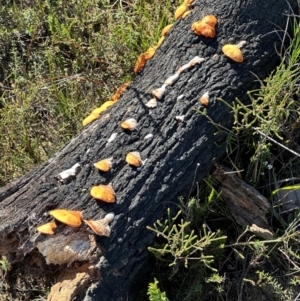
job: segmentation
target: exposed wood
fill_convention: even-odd
[[[100,279],[94,278],[81,290],[77,300],[135,300],[145,273],[145,263],[149,255],[147,248],[153,240],[154,234],[147,230],[146,226],[163,217],[167,207],[177,211],[176,198],[190,191],[193,180],[199,181],[209,172],[213,161],[224,153],[227,131],[232,125],[231,109],[217,99],[222,99],[231,105],[237,97],[244,103],[249,101],[246,92],[260,85],[256,78],[263,79],[277,66],[284,48],[290,40],[284,32],[292,9],[297,9],[297,0],[202,1],[196,0],[193,11],[184,20],[179,19],[171,29],[165,40],[125,92],[119,101],[97,120],[85,128],[52,158],[23,177],[0,189],[0,252],[16,263],[22,262],[26,253],[38,252],[35,247],[51,238],[37,233],[35,227],[52,220],[47,213],[54,208],[64,208],[82,211],[85,219],[100,219],[110,212],[115,212],[115,218],[111,225],[112,231],[109,238],[96,237],[100,252],[94,252],[90,264],[97,268]],[[163,97],[152,111],[145,105],[152,97],[151,92],[159,87],[182,66],[191,61],[196,56],[204,57],[204,62],[185,70],[173,85],[167,86]],[[191,24],[208,14],[214,14],[218,19],[215,38],[197,37],[191,29]],[[116,194],[116,203],[110,204],[96,201],[88,194],[92,186],[111,183]],[[243,49],[244,63],[237,63],[224,56],[220,50],[225,43],[237,43],[243,40],[247,42]],[[60,224],[53,237],[66,236],[66,253],[72,245],[68,238],[69,231],[88,237],[88,229],[84,226],[74,230]],[[141,169],[130,167],[125,160],[126,153],[137,150],[146,162]],[[98,160],[113,157],[113,168],[107,173],[101,173],[92,165]],[[75,175],[66,181],[59,181],[57,175],[77,163],[81,164]],[[119,124],[129,117],[138,120],[138,131],[125,132]],[[208,90],[210,97],[209,104],[206,108],[197,100]],[[117,133],[116,140],[107,142],[112,133]],[[74,260],[68,260],[60,269],[64,269]],[[175,117],[183,115],[185,119],[180,123]],[[88,283],[85,277],[79,277],[80,283]],[[143,139],[150,133],[154,134],[152,139]],[[52,296],[55,300],[61,300],[59,295]],[[208,118],[199,112],[206,112]]]
[[[266,216],[269,210],[269,204],[267,199],[256,190],[238,177],[236,173],[224,167],[217,165],[212,177],[218,183],[218,190],[221,196],[226,202],[230,212],[238,224],[244,227],[249,227],[252,232],[261,237],[267,239],[271,239],[274,233],[268,223]]]

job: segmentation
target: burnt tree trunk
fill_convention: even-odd
[[[215,158],[219,158],[225,152],[226,130],[219,131],[224,128],[231,129],[232,117],[230,108],[217,99],[232,104],[237,97],[244,103],[248,102],[247,91],[258,87],[258,79],[264,79],[276,66],[280,60],[278,53],[283,54],[284,47],[288,45],[289,39],[285,31],[291,21],[288,17],[297,7],[297,0],[283,0],[215,1],[195,0],[193,12],[184,19],[178,20],[152,58],[124,93],[118,103],[108,110],[97,120],[85,128],[52,158],[23,177],[0,189],[0,254],[5,255],[14,263],[24,263],[28,256],[39,256],[51,238],[52,254],[62,252],[57,258],[47,259],[49,263],[63,263],[63,268],[39,263],[42,270],[50,275],[53,270],[65,269],[66,264],[82,260],[85,265],[70,268],[71,275],[61,274],[59,294],[48,300],[70,300],[76,296],[80,300],[135,300],[137,291],[145,273],[145,262],[149,255],[147,248],[153,240],[155,234],[145,228],[157,219],[161,219],[169,206],[175,213],[177,197],[188,195],[196,172],[196,181],[200,181],[209,171]],[[85,219],[99,219],[109,212],[114,212],[116,216],[112,224],[112,232],[110,238],[96,237],[96,241],[83,227],[76,230],[62,226],[58,227],[55,235],[51,236],[36,234],[36,227],[52,219],[45,213],[54,208],[64,208],[82,211]],[[167,87],[165,95],[154,110],[150,110],[144,105],[151,97],[151,91],[162,86],[165,80],[196,56],[204,57],[204,62],[186,70],[172,86]],[[219,18],[215,39],[195,35],[191,29],[191,24],[209,13]],[[116,203],[110,204],[94,201],[89,192],[93,185],[112,183],[116,196]],[[243,40],[247,42],[243,48],[244,62],[236,63],[224,56],[220,48],[227,43],[237,43]],[[70,248],[75,237],[87,243],[86,256],[78,255],[84,246],[79,244],[73,259],[61,259],[66,254],[56,237],[61,239],[62,244]],[[125,157],[129,151],[138,151],[146,162],[141,169],[135,169],[126,164]],[[73,166],[76,162],[82,166],[75,177],[64,183],[57,180],[58,173]],[[113,169],[107,173],[99,173],[92,164],[100,159],[113,157]],[[122,130],[119,123],[127,118],[136,118],[139,125],[138,130],[131,133]],[[79,282],[71,295],[63,296],[64,281],[78,277]],[[207,90],[210,95],[210,103],[206,109],[197,99]],[[117,133],[116,139],[107,145],[107,141],[112,133]],[[178,115],[186,115],[181,123],[174,118]],[[153,139],[144,140],[144,136],[153,133]],[[198,112],[205,110],[208,117]]]

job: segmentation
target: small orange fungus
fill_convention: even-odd
[[[193,10],[189,10],[187,11],[182,15],[182,19],[185,19],[192,11]]]
[[[184,4],[188,6],[189,5],[193,3],[195,1],[193,0],[185,0],[184,3]]]
[[[151,46],[144,54],[144,58],[147,60],[151,59],[153,57],[158,46]]]
[[[166,26],[162,29],[162,31],[161,35],[164,37],[166,37],[166,36],[171,28],[173,27],[173,24],[170,24]]]
[[[211,15],[206,15],[208,16],[203,17],[203,19],[192,24],[191,29],[198,35],[202,35],[206,37],[212,38],[215,37],[215,27],[218,22],[217,18],[215,16]]]
[[[100,184],[102,185],[92,187],[92,188],[90,192],[91,196],[96,199],[99,200],[109,203],[114,203],[116,199],[115,197],[115,193],[113,189],[111,184],[106,185]]]
[[[74,211],[62,209],[57,209],[49,212],[49,214],[59,221],[71,227],[80,227],[82,222],[83,216],[81,212],[79,211]]]
[[[48,223],[47,223],[38,227],[37,226],[37,231],[42,233],[43,234],[53,235],[54,234],[54,230],[58,227],[57,226],[54,222],[50,222]]]
[[[91,113],[90,115],[85,118],[82,122],[82,125],[85,126],[97,119],[98,119],[98,118],[100,115],[96,113]]]
[[[161,45],[165,38],[163,35],[159,40],[157,44],[156,43],[156,47],[159,47]]]
[[[131,83],[131,81],[129,82],[127,82],[123,84],[118,88],[116,92],[111,99],[111,101],[115,101],[114,102],[118,100],[121,96],[122,94]]]
[[[204,17],[203,17],[202,21],[207,24],[213,27],[215,27],[216,26],[218,22],[217,18],[213,15],[208,15]]]
[[[126,156],[126,162],[130,165],[137,167],[141,166],[142,164],[142,162],[141,157],[139,152],[129,152]]]
[[[146,64],[147,60],[144,53],[142,53],[139,57],[136,63],[134,68],[134,72],[137,74]]]
[[[112,213],[108,213],[103,219],[97,220],[84,220],[84,221],[97,235],[101,236],[105,236],[109,237],[111,232],[111,228],[110,228],[109,224],[114,218],[114,214]]]
[[[121,123],[121,127],[126,130],[133,131],[137,128],[138,123],[137,123],[136,119],[132,118],[130,118]]]
[[[175,19],[178,20],[186,11],[188,7],[185,3],[181,5],[176,9],[175,14]]]
[[[108,101],[107,101],[101,105],[101,109],[104,110],[102,112],[106,110],[111,106],[115,104],[115,101],[110,100]]]
[[[236,45],[227,44],[222,47],[222,50],[225,55],[234,61],[239,63],[243,62],[243,55],[239,47]]]
[[[104,172],[108,172],[111,169],[112,165],[112,157],[110,158],[104,159],[99,161],[95,163],[94,164],[95,167],[100,170]]]
[[[205,92],[201,97],[199,100],[199,102],[205,106],[208,106],[209,102],[209,92]]]
[[[192,24],[191,28],[194,32],[194,33],[198,35],[202,35],[206,37],[212,38],[215,37],[215,28],[210,25],[206,23],[201,20],[202,21],[198,21]]]

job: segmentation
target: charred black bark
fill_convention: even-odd
[[[259,86],[257,78],[264,79],[276,66],[280,60],[278,53],[283,54],[291,39],[285,31],[291,21],[288,17],[297,7],[297,0],[204,1],[195,0],[193,12],[189,16],[176,22],[163,43],[157,50],[155,56],[151,59],[122,96],[119,102],[74,138],[52,158],[23,177],[0,189],[1,210],[0,215],[0,254],[5,254],[16,261],[23,261],[24,251],[30,251],[35,246],[36,227],[51,219],[44,214],[55,208],[68,208],[82,211],[86,219],[100,219],[108,212],[114,212],[116,217],[112,224],[112,235],[108,238],[97,237],[97,241],[103,252],[95,262],[100,271],[100,280],[87,286],[82,300],[135,300],[134,287],[141,281],[136,276],[143,274],[144,264],[148,254],[147,248],[153,240],[154,234],[146,230],[146,226],[161,218],[167,207],[176,210],[176,197],[185,196],[190,189],[196,172],[196,181],[200,181],[209,172],[214,158],[218,158],[225,152],[226,132],[222,128],[231,129],[232,119],[230,109],[217,99],[222,99],[231,105],[237,97],[244,103],[249,101],[246,92]],[[151,91],[162,86],[165,80],[196,56],[204,57],[205,61],[190,68],[181,74],[177,82],[167,88],[164,96],[155,109],[149,110],[145,105],[151,97]],[[216,38],[212,39],[194,35],[190,25],[208,14],[214,14],[218,19]],[[107,204],[93,200],[89,193],[92,186],[111,182],[115,191],[117,200],[115,204]],[[222,54],[221,47],[228,42],[234,44],[244,40],[248,43],[242,48],[244,63],[233,62]],[[127,166],[125,156],[130,151],[139,151],[143,160],[148,159],[140,170]],[[81,168],[77,175],[65,184],[57,180],[57,174],[70,167],[79,162]],[[92,164],[100,159],[113,157],[113,169],[107,173],[99,173]],[[120,129],[120,122],[130,117],[137,119],[139,126],[137,131],[129,133]],[[207,108],[200,104],[199,97],[207,90],[210,95],[210,102]],[[116,139],[108,145],[107,141],[112,133],[117,133]],[[185,115],[184,122],[179,122],[174,118],[178,115]],[[153,133],[153,139],[144,140],[144,136]],[[206,109],[208,118],[198,112]]]

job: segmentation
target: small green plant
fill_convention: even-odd
[[[3,272],[3,277],[4,275],[3,279],[5,277],[7,273],[11,268],[10,262],[8,260],[5,256],[3,256],[0,261],[0,268]]]
[[[154,282],[150,283],[149,282],[148,290],[149,300],[152,301],[168,301],[170,300],[166,297],[166,293],[165,292],[161,292],[158,286],[159,282],[154,277]]]
[[[163,223],[158,221],[154,224],[154,228],[148,226],[147,228],[155,232],[158,237],[162,237],[167,241],[162,248],[149,247],[148,249],[159,259],[164,260],[164,256],[169,255],[172,257],[170,266],[177,266],[178,262],[183,262],[185,267],[188,267],[189,262],[193,262],[196,261],[203,264],[213,271],[217,271],[213,266],[214,256],[206,253],[210,246],[215,249],[222,248],[227,237],[226,236],[222,236],[220,231],[214,232],[208,231],[204,224],[202,228],[202,232],[198,236],[195,231],[189,228],[191,222],[185,221],[182,218],[178,223],[178,219],[181,214],[181,209],[172,219],[170,215],[170,209],[168,209],[168,218]]]

